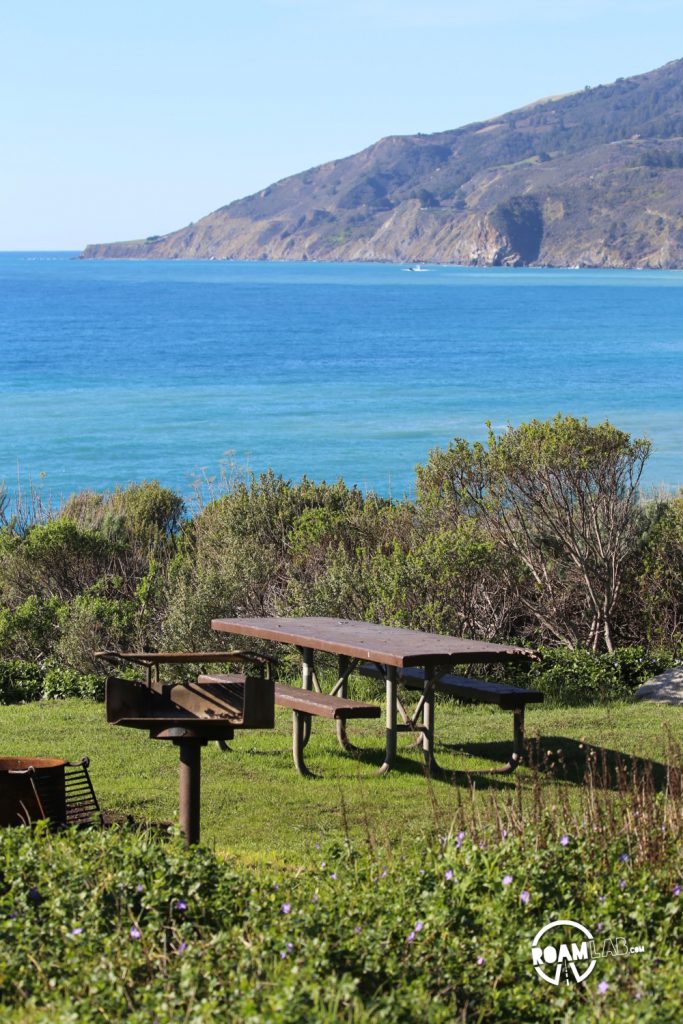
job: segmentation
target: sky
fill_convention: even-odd
[[[683,55],[683,4],[678,0],[342,0],[162,0],[121,0],[99,3],[88,0],[34,0],[29,4],[5,4],[0,25],[0,250],[82,249],[86,244],[165,234],[286,176],[356,152],[387,135],[439,132],[488,118],[539,99],[645,72]]]

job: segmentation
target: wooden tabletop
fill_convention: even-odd
[[[252,636],[285,644],[338,654],[398,667],[433,665],[449,663],[486,663],[533,659],[538,656],[533,650],[406,629],[344,619],[315,617],[257,617],[249,618],[216,619],[212,621],[212,629],[244,636]]]

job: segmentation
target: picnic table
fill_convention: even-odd
[[[314,715],[336,719],[338,741],[349,752],[355,749],[348,740],[346,723],[349,718],[380,717],[378,705],[348,699],[348,678],[354,670],[385,682],[385,755],[379,774],[386,774],[395,762],[398,732],[413,732],[423,752],[427,772],[440,772],[434,753],[434,692],[448,692],[459,699],[490,703],[514,712],[514,737],[512,757],[499,772],[511,772],[518,765],[523,749],[524,710],[527,703],[543,701],[542,692],[449,674],[454,665],[505,663],[535,659],[539,656],[529,649],[338,618],[312,617],[256,617],[214,619],[211,626],[215,631],[259,638],[297,647],[302,657],[302,688],[275,684],[275,702],[293,711],[293,757],[300,774],[310,774],[304,762],[304,748],[310,736],[311,720]],[[323,694],[313,660],[317,651],[338,656],[338,677],[329,694]],[[399,684],[417,694],[417,705],[409,712],[399,693]]]

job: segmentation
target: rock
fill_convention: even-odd
[[[679,665],[649,680],[638,688],[635,692],[636,699],[647,700],[677,705],[683,705],[683,665]]]

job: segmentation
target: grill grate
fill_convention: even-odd
[[[88,771],[89,759],[85,757],[82,761],[67,763],[65,771],[66,824],[80,826],[103,825],[102,813]]]
[[[67,762],[63,779],[63,789],[44,777],[37,776],[33,782],[37,800],[44,817],[70,825],[103,825],[103,820],[88,771],[89,757],[82,760]]]

